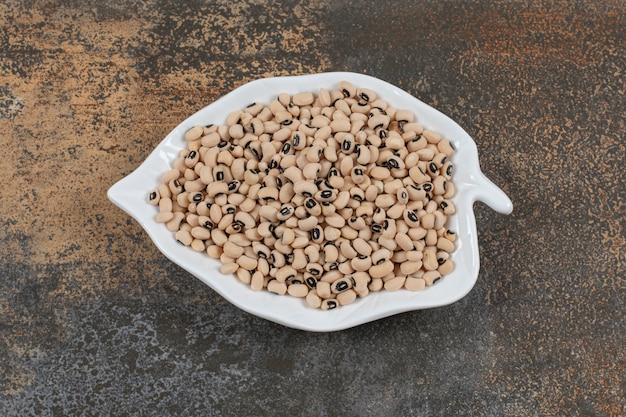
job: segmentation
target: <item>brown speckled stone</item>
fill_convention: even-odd
[[[460,415],[513,416],[624,416],[625,347],[625,127],[626,7],[624,1],[388,1],[296,0],[204,1],[107,1],[61,0],[42,2],[6,0],[0,6],[0,143],[5,156],[0,159],[0,416],[104,415],[273,415],[445,416]],[[475,205],[481,254],[481,272],[476,287],[466,298],[448,307],[399,315],[338,333],[312,334],[288,329],[243,313],[166,259],[136,223],[106,199],[106,189],[139,165],[162,138],[184,118],[236,87],[260,77],[336,70],[364,72],[399,86],[458,121],[477,141],[483,171],[513,199],[514,214],[501,216],[481,204]]]

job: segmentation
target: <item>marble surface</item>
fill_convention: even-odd
[[[268,0],[230,1],[7,1],[0,4],[0,144],[7,155],[0,159],[0,416],[116,415],[307,416],[527,416],[626,416],[625,393],[625,154],[626,4],[622,1],[363,1],[317,0],[309,2]],[[447,307],[403,314],[344,331],[319,335],[285,328],[242,312],[168,260],[151,243],[139,225],[106,199],[107,188],[136,168],[169,131],[190,114],[243,83],[261,77],[324,71],[359,71],[393,83],[453,118],[476,139],[484,172],[513,199],[513,215],[499,215],[480,203],[475,206],[481,254],[481,270],[477,285],[465,299]]]

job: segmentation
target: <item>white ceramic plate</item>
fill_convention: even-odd
[[[165,256],[204,282],[233,304],[250,313],[286,326],[303,330],[323,332],[341,330],[403,312],[448,305],[464,297],[474,287],[479,271],[479,256],[473,202],[481,201],[500,213],[509,214],[512,210],[511,200],[481,172],[475,143],[469,135],[451,119],[395,86],[367,75],[344,72],[333,72],[308,75],[260,79],[242,86],[197,112],[174,129],[136,170],[112,186],[107,193],[110,200],[138,221]],[[197,124],[224,123],[230,111],[243,108],[254,101],[268,103],[282,92],[292,94],[308,91],[317,92],[319,88],[335,89],[343,79],[357,86],[371,89],[396,108],[407,108],[414,112],[418,121],[425,127],[436,131],[451,140],[456,150],[453,160],[455,167],[453,179],[457,192],[453,199],[458,213],[449,220],[449,228],[458,234],[456,249],[451,256],[455,263],[454,271],[423,291],[413,292],[405,290],[373,293],[350,304],[328,312],[308,307],[304,300],[288,296],[279,296],[266,291],[256,292],[240,282],[234,275],[222,275],[219,270],[220,264],[203,253],[198,253],[177,243],[165,226],[155,221],[157,210],[147,202],[149,191],[159,185],[159,180],[179,153],[186,145],[183,135],[190,128]]]

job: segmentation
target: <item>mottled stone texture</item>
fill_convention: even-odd
[[[572,416],[624,416],[625,383],[625,141],[626,4],[622,1],[344,1],[340,0],[158,1],[5,1],[0,4],[0,143],[5,156],[0,159],[0,416],[116,415],[307,416]],[[514,204],[514,214],[504,217],[477,203],[476,210],[482,265],[477,285],[465,299],[442,309],[407,313],[338,333],[314,334],[288,329],[243,313],[166,259],[135,222],[105,199],[108,187],[133,170],[171,129],[192,113],[241,84],[262,76],[345,70],[368,73],[399,86],[454,118],[476,139],[484,172],[508,193]]]

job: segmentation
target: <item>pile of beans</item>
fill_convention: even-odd
[[[195,126],[185,133],[187,146],[164,175],[160,186],[149,193],[149,202],[160,209],[156,219],[173,232],[178,242],[221,261],[221,273],[232,274],[253,289],[305,298],[311,307],[329,309],[348,304],[374,291],[406,289],[412,291],[422,290],[453,270],[450,254],[455,248],[456,235],[446,227],[448,217],[456,212],[450,199],[456,191],[451,180],[453,145],[436,132],[424,128],[409,110],[394,108],[368,88],[358,88],[345,80],[334,90],[319,89],[317,93],[280,94],[267,105],[256,103],[230,113],[224,125]]]

